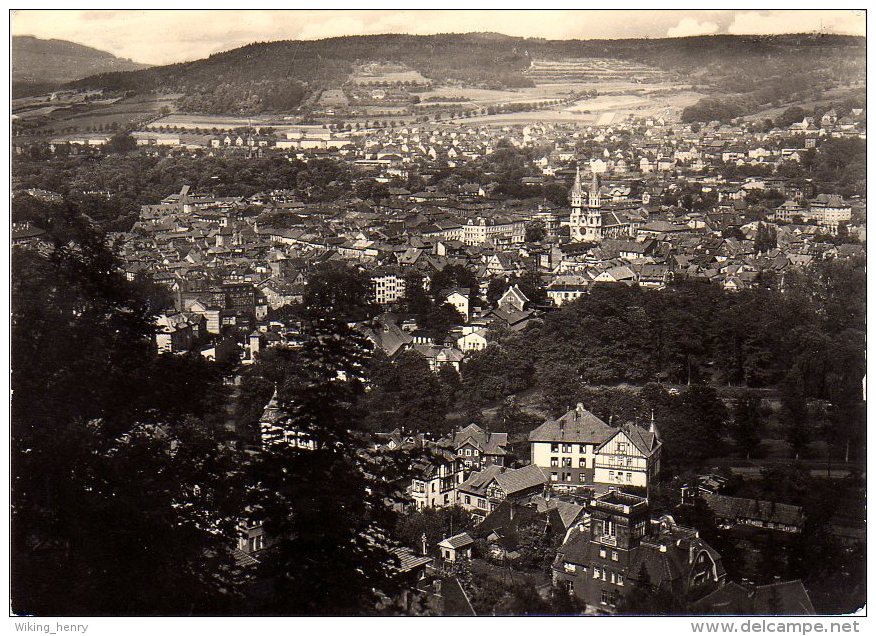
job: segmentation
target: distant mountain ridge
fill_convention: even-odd
[[[732,96],[733,110],[741,113],[783,98],[802,98],[803,94],[864,77],[866,41],[863,37],[808,34],[765,36],[716,35],[679,38],[611,40],[553,40],[473,33],[469,34],[344,36],[321,40],[257,42],[196,61],[149,68],[132,72],[109,72],[70,82],[72,88],[99,88],[134,92],[155,91],[184,94],[181,109],[200,112],[247,114],[292,111],[319,90],[341,86],[357,63],[372,61],[396,61],[439,83],[445,82],[489,88],[509,88],[533,85],[524,72],[534,59],[611,58],[649,65],[699,84],[701,92],[721,98]]]
[[[44,86],[59,85],[100,73],[132,71],[147,68],[147,65],[136,63],[130,60],[116,57],[111,53],[68,41],[52,39],[42,39],[31,36],[12,36],[11,64],[13,84],[25,87],[29,84]]]

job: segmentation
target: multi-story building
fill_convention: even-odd
[[[577,407],[556,420],[549,420],[529,433],[531,461],[548,473],[552,487],[559,492],[570,492],[585,489],[601,492],[622,486],[632,486],[646,489],[659,474],[660,467],[661,441],[653,420],[648,430],[632,423],[617,427],[610,426],[587,410],[579,403]]]
[[[813,219],[820,225],[825,227],[833,234],[837,233],[840,224],[850,222],[852,209],[839,195],[820,195],[810,202],[809,216]]]
[[[374,302],[381,305],[387,305],[397,303],[405,297],[405,281],[404,277],[397,273],[388,271],[380,271],[373,273],[370,277],[371,291]]]
[[[466,471],[480,470],[490,465],[506,466],[508,455],[507,447],[508,443],[508,433],[488,432],[476,424],[470,425],[454,433],[452,437],[444,442],[448,447],[453,449]]]
[[[489,241],[494,242],[501,237],[508,243],[515,244],[523,243],[525,239],[525,223],[521,221],[494,219],[486,219],[481,216],[476,219],[469,219],[467,223],[463,228],[463,242],[469,245],[481,245]]]
[[[539,466],[530,465],[517,469],[509,469],[496,465],[491,465],[469,476],[457,489],[457,503],[471,513],[476,522],[482,521],[504,501],[508,500],[516,504],[529,503],[534,497],[543,493],[548,480],[546,475]]]
[[[416,461],[414,465],[414,472],[409,493],[416,509],[421,510],[428,507],[437,508],[456,505],[456,487],[464,481],[463,465],[455,454],[432,443],[425,457]]]
[[[590,502],[590,529],[572,531],[559,549],[552,568],[553,584],[582,599],[588,606],[611,613],[624,596],[639,584],[648,584],[668,591],[683,600],[701,598],[724,584],[726,576],[720,555],[700,537],[697,530],[677,525],[671,517],[665,516],[655,520],[650,519],[647,499],[615,490],[597,497]]]

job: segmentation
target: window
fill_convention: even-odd
[[[616,536],[616,525],[613,521],[607,520],[604,527],[605,531],[605,535],[610,536]]]
[[[587,466],[587,462],[586,458],[580,458],[579,461],[579,468],[586,468]]]
[[[562,451],[564,453],[571,453],[572,451],[572,445],[570,444],[563,444]]]
[[[485,509],[487,508],[485,499],[479,498],[478,500],[478,504],[477,504],[479,508]]]
[[[627,483],[630,483],[632,480],[632,473],[628,472],[627,474],[626,472],[626,479]]]
[[[466,495],[464,499],[466,504],[471,504],[471,497],[467,495]]]
[[[555,443],[552,443],[551,446],[551,452],[559,452],[559,444]]]
[[[551,457],[550,462],[551,467],[558,467],[559,463],[559,461],[558,457]]]
[[[558,473],[556,472],[551,472],[551,481],[555,482],[558,481]]]
[[[631,457],[627,457],[626,460],[626,465],[628,466],[632,466],[633,464],[633,458]]]
[[[627,451],[627,443],[625,442],[620,442],[620,440],[617,444],[617,448],[619,453],[624,455]]]
[[[583,473],[579,473],[579,482],[582,483],[586,483],[586,474],[582,472]]]
[[[564,473],[564,481],[567,482],[571,482],[572,480],[572,473]]]
[[[613,561],[618,561],[619,556],[617,551],[612,551],[611,557]]]
[[[433,482],[431,485],[431,491],[434,492],[435,492],[436,488],[436,484]]]
[[[563,467],[571,467],[572,465],[572,459],[570,458],[563,458]]]
[[[600,578],[600,569],[596,567],[594,567],[593,570],[593,578],[596,579]]]
[[[603,548],[599,550],[599,554],[600,558],[606,558],[606,550]]]
[[[470,457],[471,455],[471,450],[470,448],[466,448],[465,451],[465,455]]]
[[[477,457],[479,456],[479,452],[478,450],[474,450],[473,453],[474,456]]]
[[[617,582],[616,580],[617,585],[622,586],[624,585],[624,578],[623,574],[619,573],[618,573],[616,579],[617,577]]]
[[[586,444],[583,444],[579,445],[579,452],[583,454],[585,454],[587,451],[587,446]]]

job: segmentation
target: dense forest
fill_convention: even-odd
[[[284,41],[252,44],[196,61],[130,72],[102,74],[70,83],[71,88],[102,88],[117,91],[184,93],[181,105],[188,109],[231,114],[295,110],[310,91],[341,85],[358,62],[391,60],[401,62],[437,83],[452,82],[499,88],[532,85],[523,73],[533,59],[611,58],[655,66],[693,82],[701,91],[718,95],[723,102],[741,105],[725,112],[738,116],[748,109],[776,105],[864,78],[864,39],[848,36],[822,35],[746,36],[719,35],[669,39],[625,40],[550,40],[512,37],[496,34],[447,34],[426,36],[396,35],[351,36],[312,41]],[[690,113],[707,112],[711,118],[712,110],[700,105]]]

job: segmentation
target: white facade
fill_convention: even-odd
[[[405,282],[404,278],[396,274],[386,274],[371,277],[371,287],[374,300],[377,304],[391,304],[397,302],[405,297]]]

